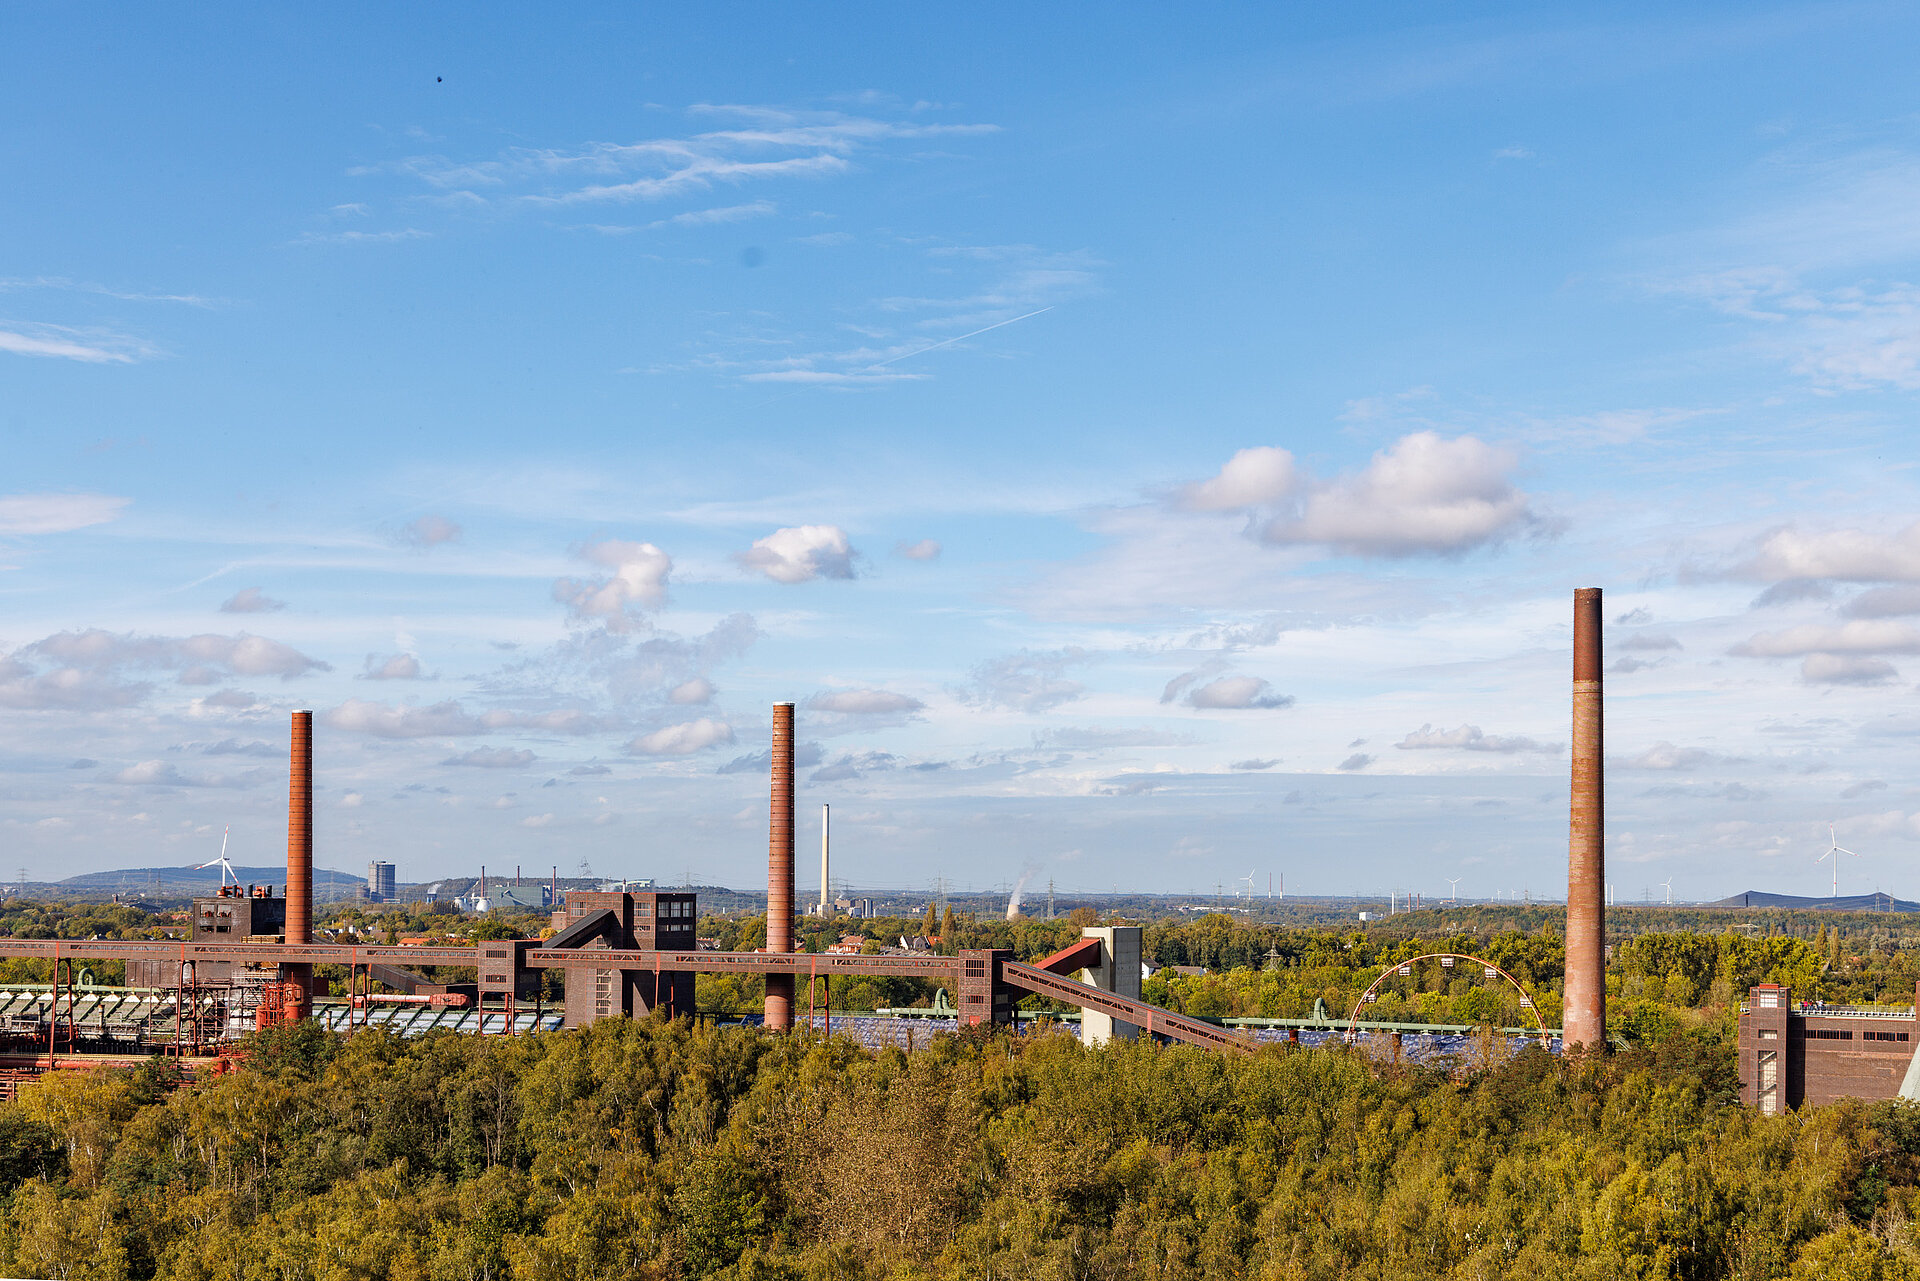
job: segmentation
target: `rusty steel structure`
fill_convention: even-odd
[[[794,771],[794,704],[780,702],[773,707],[771,743],[769,849],[765,952],[776,955],[793,953],[793,935],[795,794]],[[764,1002],[764,1026],[772,1030],[787,1030],[791,1025],[795,985],[791,972],[767,973]]]
[[[1604,803],[1602,649],[1602,591],[1598,587],[1577,589],[1574,594],[1570,809],[1563,1029],[1563,1044],[1603,1053],[1606,1047],[1604,948]]]

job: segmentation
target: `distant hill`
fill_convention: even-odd
[[[1703,906],[1714,908],[1780,908],[1812,910],[1899,912],[1920,912],[1920,902],[1898,899],[1885,893],[1845,896],[1804,897],[1749,890]]]
[[[127,894],[145,892],[169,897],[211,892],[221,884],[222,874],[218,866],[203,869],[193,865],[178,867],[125,868],[85,874],[57,882],[57,888],[67,891]],[[352,896],[356,887],[365,883],[364,873],[356,874],[330,869],[315,868],[315,895],[322,900]],[[286,866],[236,866],[233,870],[241,884],[284,886]]]

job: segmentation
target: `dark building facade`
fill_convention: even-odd
[[[1774,984],[1753,987],[1740,1015],[1738,1053],[1743,1102],[1770,1116],[1805,1105],[1819,1106],[1845,1098],[1875,1100],[1920,1096],[1920,1075],[1913,1054],[1920,1045],[1920,1021],[1914,1008],[1840,1007],[1793,1003],[1790,990]]]
[[[193,899],[190,917],[193,942],[199,943],[284,942],[287,900],[273,896],[273,886],[224,886],[216,895]],[[180,963],[169,961],[129,961],[127,977],[129,987],[156,988],[179,986],[183,979]],[[193,977],[202,984],[226,983],[243,976],[259,982],[274,976],[275,967],[240,964],[228,961],[199,961]]]
[[[695,951],[696,895],[690,892],[568,891],[552,923],[562,933],[548,944],[556,945],[572,931],[587,931],[589,935],[575,943],[582,951],[616,949]],[[565,1002],[567,1027],[577,1027],[610,1016],[643,1016],[658,1006],[671,1016],[695,1011],[694,974],[688,971],[653,973],[629,971],[576,969],[567,973]]]

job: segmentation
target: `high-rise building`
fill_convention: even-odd
[[[367,889],[369,898],[373,901],[380,902],[391,901],[395,893],[395,865],[389,862],[376,861],[370,862],[367,878]]]

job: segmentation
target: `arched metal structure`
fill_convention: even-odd
[[[1548,1038],[1536,1004],[1523,985],[1504,969],[1484,959],[1466,954],[1436,953],[1423,955],[1392,963],[1380,973],[1359,998],[1350,1017],[1347,1037],[1350,1042],[1357,1034],[1361,1011],[1387,979],[1397,976],[1411,976],[1413,966],[1423,961],[1437,960],[1449,968],[1453,963],[1463,961],[1482,966],[1485,978],[1503,978],[1519,995],[1522,1009],[1533,1018],[1537,1031],[1544,1042]]]

